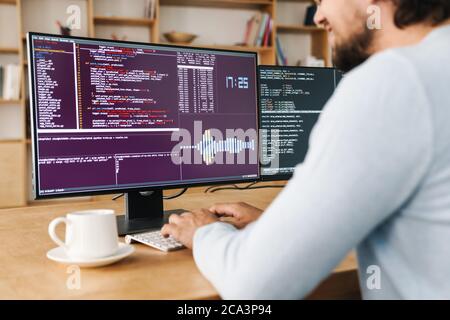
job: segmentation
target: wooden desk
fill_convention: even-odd
[[[47,234],[47,228],[50,221],[71,211],[98,208],[114,209],[119,213],[123,212],[123,201],[106,201],[85,202],[70,204],[56,204],[34,207],[0,210],[0,299],[215,299],[220,298],[212,285],[201,275],[195,264],[190,250],[184,250],[166,254],[142,245],[135,245],[136,253],[116,264],[96,269],[81,269],[81,290],[70,290],[66,288],[67,275],[66,267],[46,259],[46,252],[55,246]],[[280,189],[260,189],[244,191],[223,191],[212,194],[190,194],[165,202],[166,209],[173,209],[177,208],[192,209],[208,206],[216,202],[243,201],[265,209]],[[359,294],[355,257],[351,253],[334,271],[332,275],[326,280],[312,293],[311,298],[357,298]]]

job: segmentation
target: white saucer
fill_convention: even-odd
[[[115,254],[110,256],[96,259],[92,260],[82,260],[72,259],[68,257],[64,248],[59,247],[52,249],[47,252],[47,258],[54,261],[64,264],[69,265],[77,265],[80,267],[98,267],[108,265],[116,262],[128,256],[134,252],[134,247],[131,245],[119,242],[119,248]]]

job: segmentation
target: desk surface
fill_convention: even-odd
[[[105,267],[93,269],[81,269],[81,290],[67,290],[66,282],[70,274],[66,273],[66,267],[46,259],[46,252],[55,246],[47,234],[47,228],[50,221],[71,211],[98,208],[114,209],[119,213],[123,212],[123,201],[109,201],[91,201],[75,203],[54,204],[42,206],[0,210],[0,299],[215,299],[219,297],[215,289],[200,273],[195,264],[190,249],[169,253],[164,253],[139,244],[135,245],[136,250],[134,254],[118,263]],[[184,208],[189,210],[208,206],[216,202],[243,201],[265,209],[279,191],[274,189],[260,189],[243,191],[223,191],[211,194],[190,194],[165,202],[166,209]],[[310,298],[357,298],[359,293],[356,271],[356,262],[353,254],[349,254],[326,280],[311,294]]]

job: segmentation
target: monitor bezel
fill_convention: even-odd
[[[322,67],[300,66],[288,66],[266,65],[257,65],[257,77],[259,82],[260,78],[260,70],[263,69],[316,69],[340,71],[334,67]],[[260,162],[260,182],[267,182],[286,181],[290,180],[293,176],[294,173],[281,174],[269,175],[262,175],[262,165]],[[262,109],[261,102],[261,98],[259,95],[258,100],[258,117],[259,121],[258,126],[261,130],[261,117]],[[258,93],[260,93],[260,88],[258,88]],[[261,156],[261,148],[260,150],[260,158]],[[260,149],[262,144],[259,144]],[[258,82],[258,86],[260,85]]]
[[[199,50],[200,51],[209,51],[227,53],[239,53],[250,54],[255,57],[255,72],[256,118],[256,128],[258,134],[259,132],[260,115],[259,110],[259,101],[258,54],[256,51],[249,51],[225,49],[179,45],[163,44],[147,42],[124,41],[108,39],[73,36],[67,36],[36,32],[28,32],[26,36],[27,44],[28,74],[29,87],[30,91],[29,96],[29,101],[31,130],[32,168],[32,177],[33,195],[35,200],[77,197],[134,192],[139,192],[159,190],[165,190],[216,185],[224,185],[240,183],[248,183],[261,181],[261,172],[259,148],[259,134],[257,138],[257,158],[258,170],[256,178],[246,178],[212,181],[188,183],[179,183],[156,186],[141,186],[109,189],[80,191],[63,193],[40,194],[39,178],[38,174],[37,143],[37,118],[34,111],[37,110],[37,102],[32,98],[35,96],[34,75],[34,57],[31,42],[33,36],[46,36],[66,39],[96,41],[108,42],[117,44],[121,44],[149,46]]]

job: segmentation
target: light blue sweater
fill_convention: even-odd
[[[450,298],[450,25],[435,30],[416,46],[386,51],[374,56],[346,76],[327,105],[311,135],[309,152],[304,163],[297,167],[293,178],[257,222],[240,231],[227,224],[219,222],[200,228],[194,236],[194,257],[199,268],[217,289],[223,298],[280,299],[302,298],[323,280],[348,252],[357,246],[361,290],[365,299],[407,299]],[[366,271],[372,264],[380,269],[380,288],[367,286],[367,280],[373,284]]]

